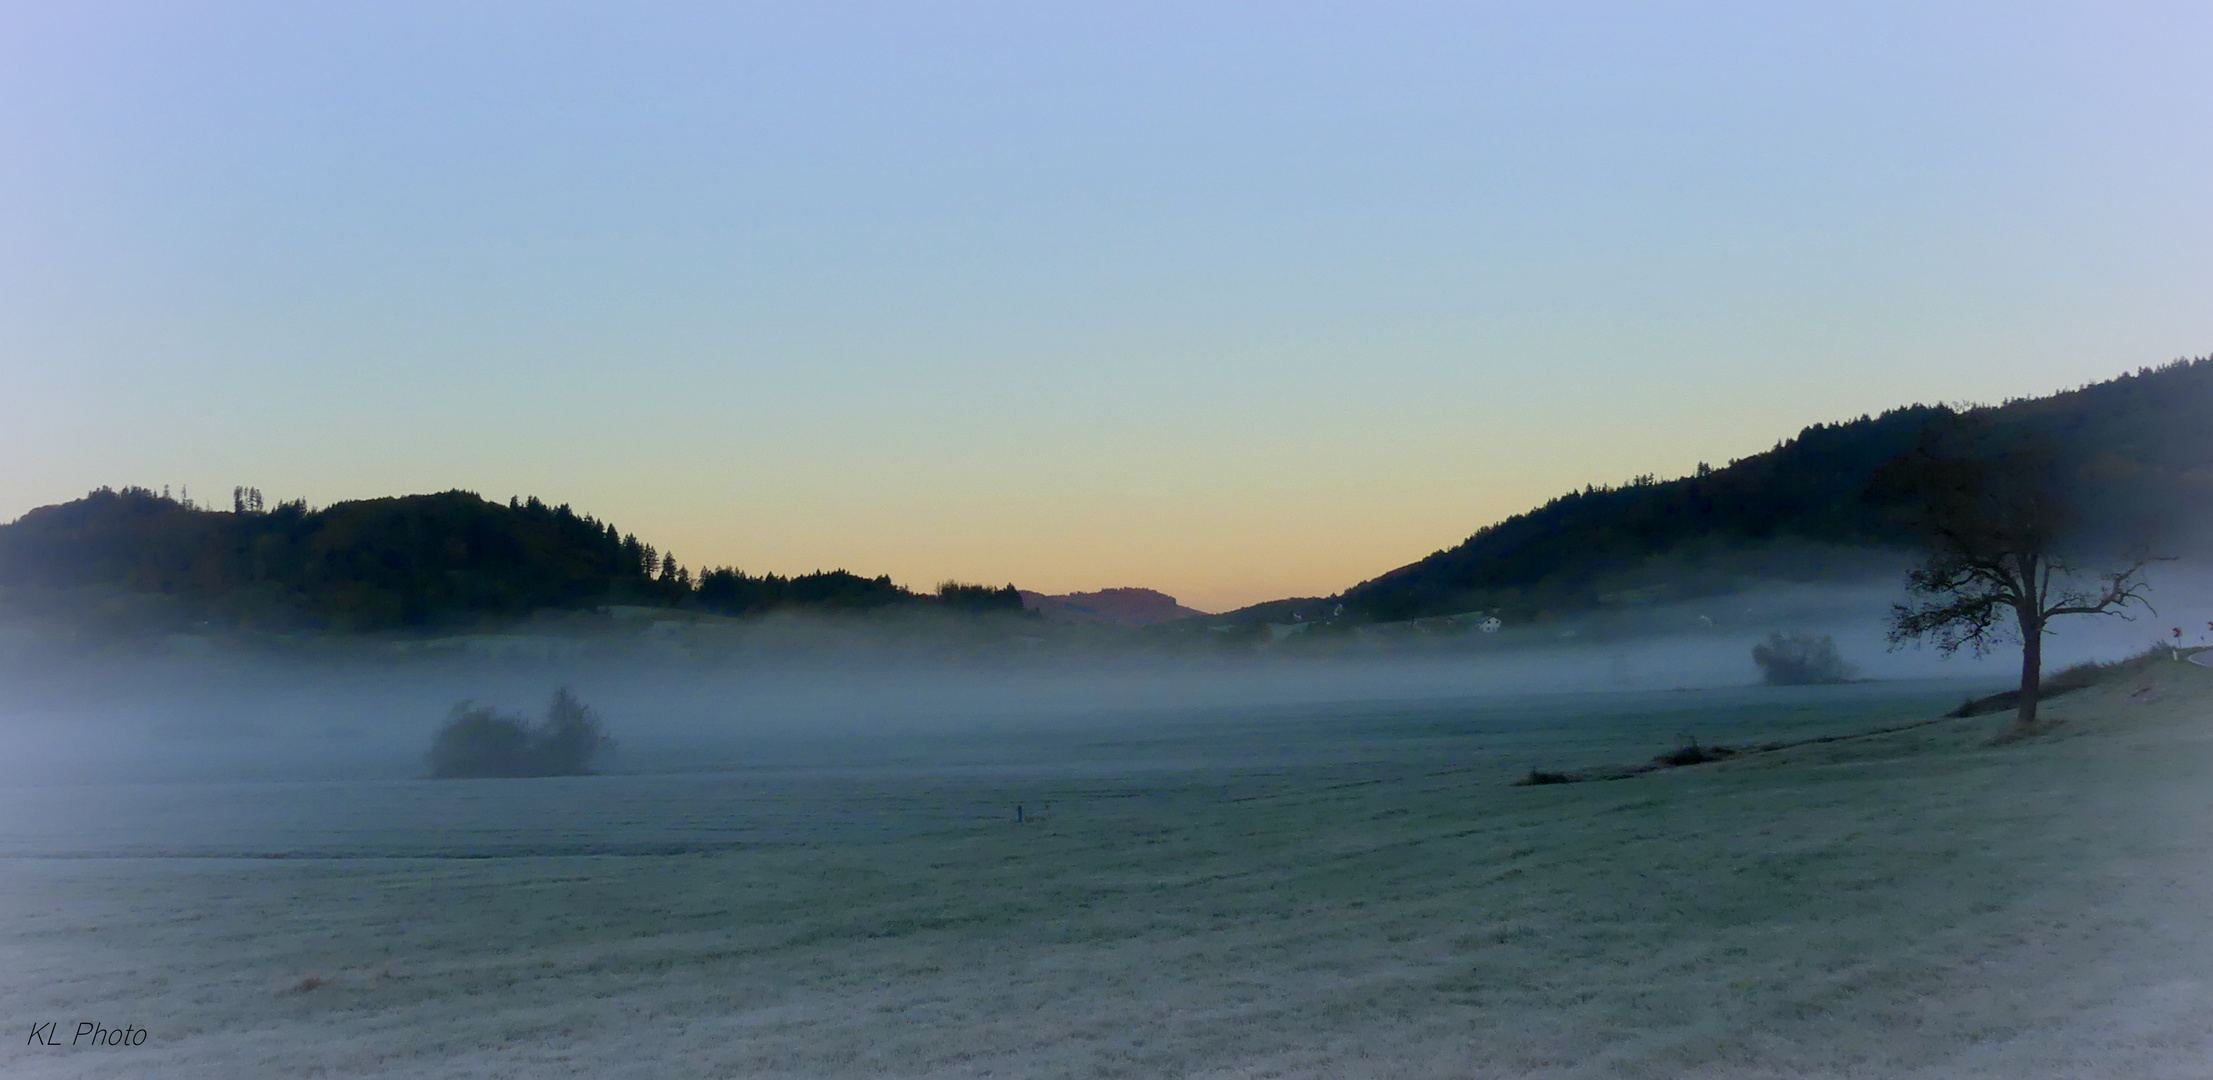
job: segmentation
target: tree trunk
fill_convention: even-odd
[[[2036,722],[2040,683],[2042,623],[2030,626],[2030,620],[2023,618],[2023,649],[2016,729],[2024,732],[2034,727]]]

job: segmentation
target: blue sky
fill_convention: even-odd
[[[315,501],[456,487],[575,503],[700,563],[789,572],[836,565],[924,584],[949,576],[1059,590],[1150,584],[1209,608],[1345,587],[1570,488],[1756,453],[1804,425],[1910,402],[2035,395],[2213,347],[2213,89],[2201,72],[2213,9],[2189,5],[875,5],[15,4],[0,10],[0,508],[0,519],[107,484],[185,485],[212,496],[240,483]]]

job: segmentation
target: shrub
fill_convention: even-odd
[[[1701,745],[1695,736],[1681,735],[1682,745],[1676,749],[1654,757],[1653,764],[1664,767],[1681,767],[1721,760],[1734,756],[1738,752],[1729,747]]]
[[[556,692],[543,722],[535,726],[466,700],[457,704],[435,737],[427,758],[431,775],[438,778],[516,777],[588,774],[593,759],[613,749],[614,741],[605,735],[597,714],[565,688]]]
[[[493,709],[464,701],[455,705],[446,722],[435,737],[427,759],[433,777],[445,778],[480,777],[513,777],[531,775],[529,732],[521,720],[497,714]]]
[[[1515,786],[1537,786],[1580,782],[1582,777],[1569,773],[1540,770],[1532,767],[1524,778],[1515,781]]]
[[[579,701],[568,688],[558,690],[549,706],[545,722],[533,735],[533,754],[539,770],[537,775],[579,775],[587,773],[594,758],[613,749],[613,740],[606,735],[597,713]]]
[[[1776,632],[1752,649],[1752,658],[1762,671],[1764,682],[1770,685],[1811,685],[1849,682],[1856,677],[1856,671],[1842,660],[1831,636]]]

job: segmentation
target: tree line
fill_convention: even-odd
[[[2050,456],[2054,483],[2075,506],[2086,527],[2113,535],[2158,533],[2180,550],[2213,547],[2213,440],[2213,358],[2176,362],[2045,398],[2017,400],[1982,409],[1919,404],[1845,422],[1812,426],[1766,452],[1668,481],[1645,475],[1621,487],[1592,485],[1480,530],[1460,544],[1355,586],[1336,598],[1362,618],[1383,621],[1495,608],[1521,616],[1594,606],[1613,584],[1645,570],[1711,593],[1729,590],[1755,550],[1767,550],[1766,576],[1816,581],[1857,569],[1832,553],[1846,549],[1912,549],[1921,545],[1923,529],[1870,493],[1886,464],[1920,451],[1929,432],[1969,418],[1988,430],[1984,443],[2033,440]]]
[[[321,628],[350,631],[416,628],[615,604],[682,607],[727,614],[754,614],[785,608],[867,610],[909,603],[972,612],[1021,610],[1018,590],[946,582],[933,593],[916,593],[883,576],[865,577],[840,569],[796,576],[751,575],[726,567],[695,575],[673,555],[592,516],[527,497],[497,503],[465,491],[341,502],[317,510],[298,500],[269,504],[257,489],[237,488],[227,513],[141,487],[101,488],[69,503],[40,508],[0,529],[0,586],[18,590],[104,590],[175,598],[196,618],[262,628]]]

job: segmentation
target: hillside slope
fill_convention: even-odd
[[[659,581],[660,560],[650,547],[592,518],[533,500],[499,504],[462,491],[345,502],[313,511],[303,503],[284,503],[265,511],[240,507],[224,513],[142,489],[97,490],[82,499],[34,510],[0,530],[0,585],[18,593],[101,593],[172,601],[191,617],[283,629],[302,626],[360,630],[423,625],[478,615],[508,615],[615,600],[646,604],[671,600],[674,583]]]
[[[145,489],[99,490],[69,503],[39,508],[0,528],[0,595],[12,608],[75,618],[108,610],[125,629],[156,630],[203,622],[276,630],[366,631],[455,625],[610,604],[682,607],[735,616],[791,607],[856,611],[917,602],[969,613],[1020,611],[1016,590],[946,582],[933,594],[918,594],[888,579],[832,570],[790,577],[717,568],[694,575],[671,556],[595,518],[533,499],[497,503],[463,491],[341,502],[318,510],[288,502],[264,511],[257,495],[227,511],[207,509]]]
[[[1811,427],[1767,452],[1671,482],[1641,478],[1620,488],[1586,488],[1480,530],[1460,544],[1352,587],[1337,598],[1365,620],[1395,620],[1491,608],[1523,614],[1727,591],[1745,577],[1791,580],[1843,580],[1895,565],[1877,553],[1909,547],[1913,537],[1865,496],[1870,481],[1883,462],[1913,447],[1925,425],[1954,413],[1944,407],[1916,405],[1857,420]],[[2061,452],[2090,520],[2132,527],[2157,518],[2168,554],[2194,552],[2206,546],[2205,508],[2213,505],[2213,358],[2166,365],[2052,396],[1969,411],[2002,430],[2032,434]]]

